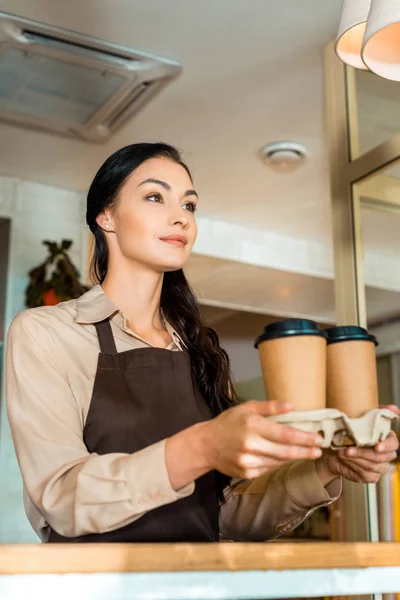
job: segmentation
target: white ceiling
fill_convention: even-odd
[[[47,0],[0,0],[0,10],[177,59],[183,63],[183,74],[106,145],[96,146],[15,128],[0,127],[0,173],[19,176],[55,185],[84,190],[105,157],[119,147],[132,142],[164,140],[182,148],[194,174],[196,184],[201,194],[201,213],[227,220],[307,238],[330,239],[329,198],[326,155],[323,136],[323,81],[322,58],[323,48],[335,34],[340,8],[341,0],[217,0]],[[282,175],[269,171],[261,162],[257,153],[266,142],[283,139],[297,140],[305,144],[309,152],[307,163],[297,173]]]

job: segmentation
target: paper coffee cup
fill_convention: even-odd
[[[328,337],[327,358],[327,408],[335,408],[343,412],[350,418],[358,418],[370,410],[379,408],[377,373],[375,348],[378,340],[365,329],[355,326],[332,327],[326,331]]]
[[[304,411],[323,409],[326,407],[326,335],[315,322],[309,320],[295,319],[290,319],[285,321],[275,322],[265,327],[263,333],[256,339],[255,346],[258,350],[267,398],[271,400],[287,401],[293,404],[293,410]]]

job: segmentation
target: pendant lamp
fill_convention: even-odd
[[[371,7],[365,34],[362,50],[362,57],[365,64],[371,71],[384,78],[396,81],[400,81],[400,0],[372,0]]]
[[[341,61],[353,67],[360,69],[367,69],[361,57],[361,52],[364,34],[372,0],[343,0],[342,8],[335,48],[337,54]]]

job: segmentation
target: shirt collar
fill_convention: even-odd
[[[76,300],[76,322],[83,324],[93,324],[104,320],[119,312],[119,310],[110,298],[104,292],[100,284],[96,284],[80,297]]]
[[[113,316],[117,313],[122,314],[114,303],[106,294],[100,284],[96,284],[84,294],[76,300],[76,322],[82,324],[92,324],[97,323]],[[173,327],[165,320],[165,326],[173,342],[181,349],[186,347],[182,339]]]

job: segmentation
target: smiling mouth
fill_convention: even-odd
[[[178,240],[162,240],[163,242],[183,248],[185,247],[185,244],[182,242]]]
[[[173,236],[173,237],[164,238],[160,238],[161,240],[162,241],[171,245],[173,245],[177,247],[183,248],[186,246],[187,242],[186,238],[178,236],[177,237]]]

